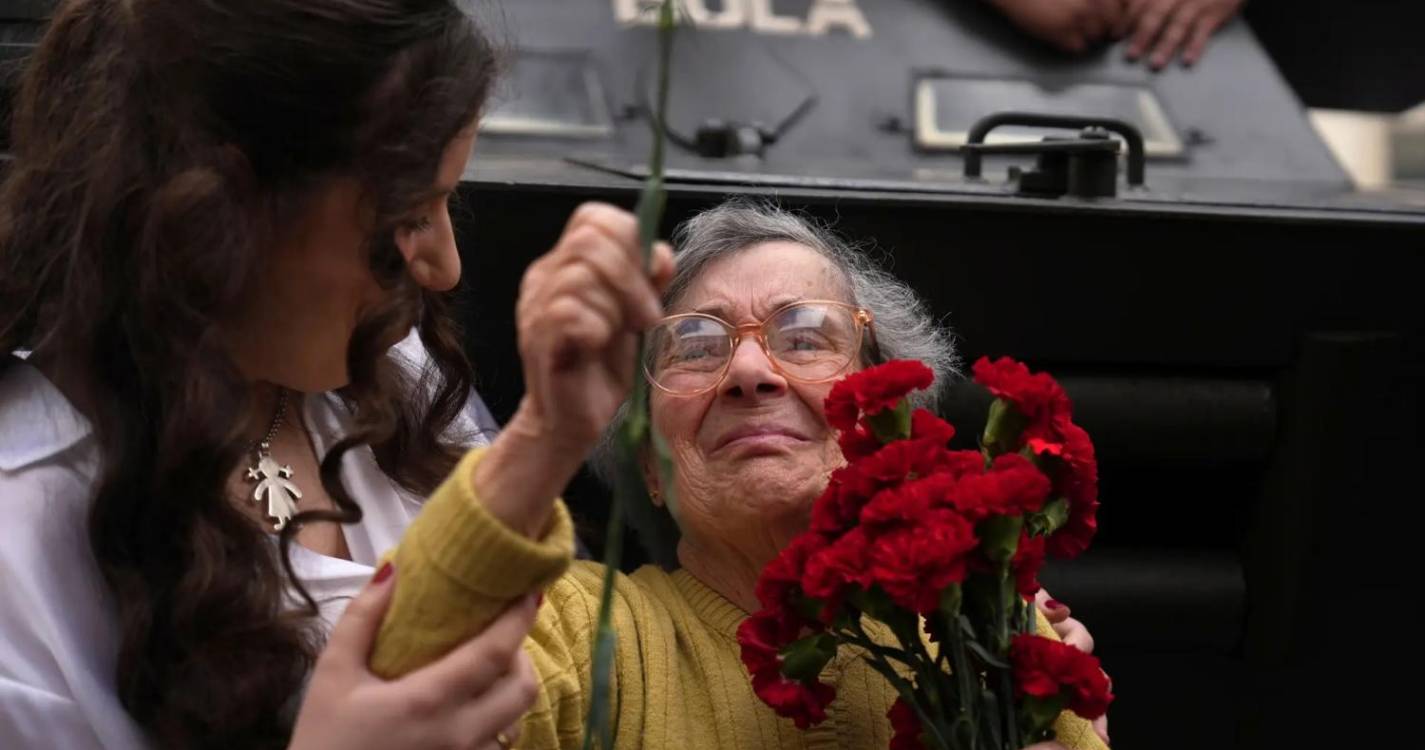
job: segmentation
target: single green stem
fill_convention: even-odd
[[[1012,678],[1009,670],[1000,670],[1000,683],[1001,693],[1004,697],[1006,713],[1007,735],[1009,739],[1009,746],[1016,749],[1022,747],[1013,691]]]
[[[616,491],[613,496],[605,550],[603,584],[593,656],[592,673],[592,701],[586,722],[583,745],[584,750],[593,750],[596,735],[604,749],[613,748],[612,709],[609,696],[610,686],[609,677],[611,673],[616,635],[612,627],[611,617],[615,578],[620,567],[623,535],[622,502],[625,491]]]
[[[957,621],[947,628],[947,637],[949,649],[954,651],[953,663],[960,666],[952,675],[958,683],[959,702],[962,714],[969,720],[972,728],[971,743],[972,747],[978,745],[978,724],[975,707],[978,702],[974,682],[964,644],[964,636]],[[942,646],[942,653],[948,649]]]
[[[666,124],[665,120],[669,95],[672,45],[671,38],[674,26],[673,5],[672,0],[664,0],[659,10],[659,61],[656,112],[652,113],[655,131],[650,162],[650,176],[656,176],[660,181],[663,176],[666,134]]]
[[[590,709],[585,721],[583,750],[593,750],[596,739],[603,750],[612,750],[616,730],[612,724],[611,679],[616,643],[611,614],[615,578],[620,568],[624,534],[625,509],[648,496],[638,455],[651,429],[646,382],[642,375],[645,340],[640,335],[634,365],[636,378],[630,402],[629,416],[622,433],[617,452],[619,474],[612,500],[605,542],[603,587],[596,635],[593,646]],[[663,0],[659,12],[658,42],[659,46],[658,95],[657,111],[652,114],[653,139],[649,175],[639,199],[637,210],[642,254],[645,267],[651,269],[654,242],[666,202],[663,179],[666,130],[665,126],[669,86],[673,24],[673,0]],[[665,462],[659,457],[660,473]]]
[[[917,627],[909,644],[899,638],[903,648],[913,656],[917,670],[922,680],[926,683],[924,691],[930,698],[932,705],[938,716],[944,717],[946,706],[949,702],[946,696],[942,695],[942,689],[944,681],[944,673],[937,668],[935,659],[931,657],[922,639],[919,638],[920,630],[917,622]]]
[[[1014,590],[1007,563],[1000,566],[999,575],[999,583],[995,602],[997,626],[999,630],[1001,647],[997,650],[996,657],[1008,661],[1009,631],[1009,611],[1010,597],[1018,598]],[[1005,713],[1005,735],[1011,748],[1021,748],[1021,744],[1010,670],[992,667],[1000,672],[1000,693]]]
[[[884,657],[889,656],[909,668],[913,668],[911,661],[912,656],[902,650],[880,645],[866,637],[860,636],[851,631],[842,630],[834,634],[849,645],[857,646],[869,652],[874,652]]]

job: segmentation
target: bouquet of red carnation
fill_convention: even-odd
[[[824,403],[827,419],[838,430],[847,465],[835,471],[812,509],[811,526],[763,570],[756,593],[762,608],[743,623],[737,636],[758,697],[802,728],[824,720],[835,690],[817,679],[842,644],[854,647],[900,694],[888,716],[894,728],[893,749],[1013,750],[1053,737],[1053,720],[1066,708],[1089,720],[1102,716],[1113,698],[1096,658],[1037,634],[1032,600],[1046,553],[1067,559],[1084,551],[1096,530],[1097,470],[1091,440],[1071,419],[1070,404],[1061,387],[1048,375],[1031,373],[1023,364],[1005,358],[975,363],[974,377],[995,396],[978,451],[948,449],[955,428],[923,409],[911,409],[905,396],[931,385],[934,374],[920,362],[894,361],[849,376],[835,386]]]

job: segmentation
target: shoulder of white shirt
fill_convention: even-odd
[[[75,409],[57,388],[36,368],[17,355],[9,355],[12,359],[0,369],[0,471],[14,473],[63,453],[87,439],[92,431],[89,421]]]

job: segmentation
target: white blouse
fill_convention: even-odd
[[[120,705],[115,689],[118,636],[116,608],[92,555],[87,536],[87,512],[92,496],[97,460],[88,422],[37,369],[16,359],[0,376],[0,748],[130,749],[151,747],[143,732]],[[405,493],[380,470],[369,448],[346,453],[341,478],[364,514],[361,523],[342,527],[351,560],[328,557],[294,544],[291,549],[293,566],[319,604],[328,630],[371,575],[377,559],[396,544],[420,509],[420,499]],[[350,430],[351,415],[337,396],[322,394],[305,398],[301,408],[319,456]],[[480,399],[473,393],[458,429],[466,445],[487,443],[496,426]],[[396,349],[414,367],[419,367],[426,354],[413,335]]]

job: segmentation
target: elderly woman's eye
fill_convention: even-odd
[[[726,343],[720,338],[693,337],[675,343],[662,353],[660,360],[661,370],[703,371],[720,367],[726,354]]]
[[[677,361],[682,362],[693,361],[703,359],[712,355],[711,346],[706,344],[693,344],[679,347],[671,353],[671,358]]]
[[[795,351],[816,351],[824,348],[824,343],[808,337],[799,337],[791,342],[790,348]]]
[[[787,337],[783,347],[786,351],[802,351],[806,352],[819,351],[824,351],[835,348],[827,336],[806,332]]]

